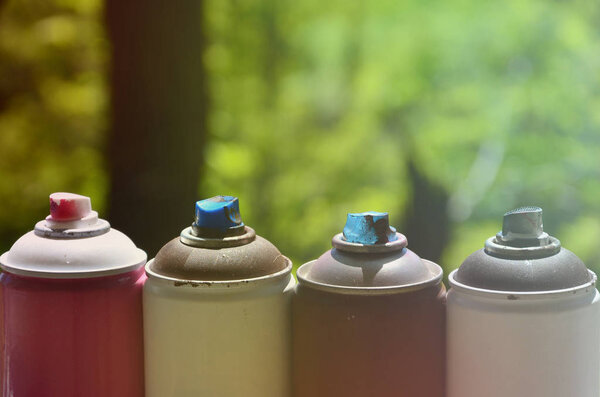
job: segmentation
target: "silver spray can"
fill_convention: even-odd
[[[459,268],[449,275],[450,289],[447,296],[447,377],[448,397],[568,397],[598,397],[600,393],[600,317],[599,294],[595,287],[596,277],[575,254],[561,247],[561,242],[543,231],[542,210],[536,207],[524,207],[505,213],[502,231],[487,240],[484,248],[470,255]]]
[[[219,196],[196,202],[196,221],[176,238],[166,244],[146,267],[148,279],[144,287],[144,313],[146,397],[179,397],[196,396],[227,397],[287,397],[290,391],[291,361],[291,296],[295,282],[291,274],[292,263],[273,244],[256,234],[252,228],[245,226],[240,217],[238,199],[230,196]]]

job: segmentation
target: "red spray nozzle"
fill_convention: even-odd
[[[92,211],[90,198],[85,196],[71,193],[64,193],[60,192],[58,193],[54,193],[50,195],[50,218],[55,221],[72,221],[81,219],[89,215]]]

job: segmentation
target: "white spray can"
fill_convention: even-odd
[[[487,240],[484,248],[470,255],[460,267],[449,275],[450,289],[447,296],[447,378],[448,397],[598,397],[600,393],[600,317],[599,294],[595,287],[596,277],[577,256],[562,247],[559,240],[543,232],[542,209],[535,207],[524,207],[505,214],[502,231]]]
[[[146,267],[148,279],[144,287],[144,313],[146,397],[185,397],[200,396],[223,397],[287,397],[291,391],[291,296],[295,283],[291,273],[292,263],[269,242],[259,236],[241,221],[237,197],[218,196],[196,203],[196,220],[192,226],[183,230],[180,236],[167,243]]]

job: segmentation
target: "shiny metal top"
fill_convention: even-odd
[[[502,231],[487,240],[484,248],[470,255],[450,278],[451,284],[455,281],[463,285],[475,288],[500,291],[526,292],[562,290],[586,284],[591,281],[592,274],[575,254],[561,247],[560,241],[544,232],[543,227],[542,210],[537,207],[524,207],[506,213],[504,217]]]

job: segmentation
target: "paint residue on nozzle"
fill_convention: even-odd
[[[229,196],[216,196],[211,198],[199,201],[196,204],[195,218],[194,226],[198,228],[207,229],[224,232],[233,228],[238,228],[244,225],[242,221],[239,209],[239,202],[237,197]]]
[[[60,193],[52,193],[49,198],[50,204],[50,219],[56,221],[70,221],[82,219],[89,215],[92,211],[90,198],[85,196],[71,193]]]
[[[389,225],[389,216],[387,212],[374,212],[353,213],[349,213],[347,217],[347,221],[343,231],[343,236],[347,242],[367,245],[382,244],[397,240],[396,230]]]

